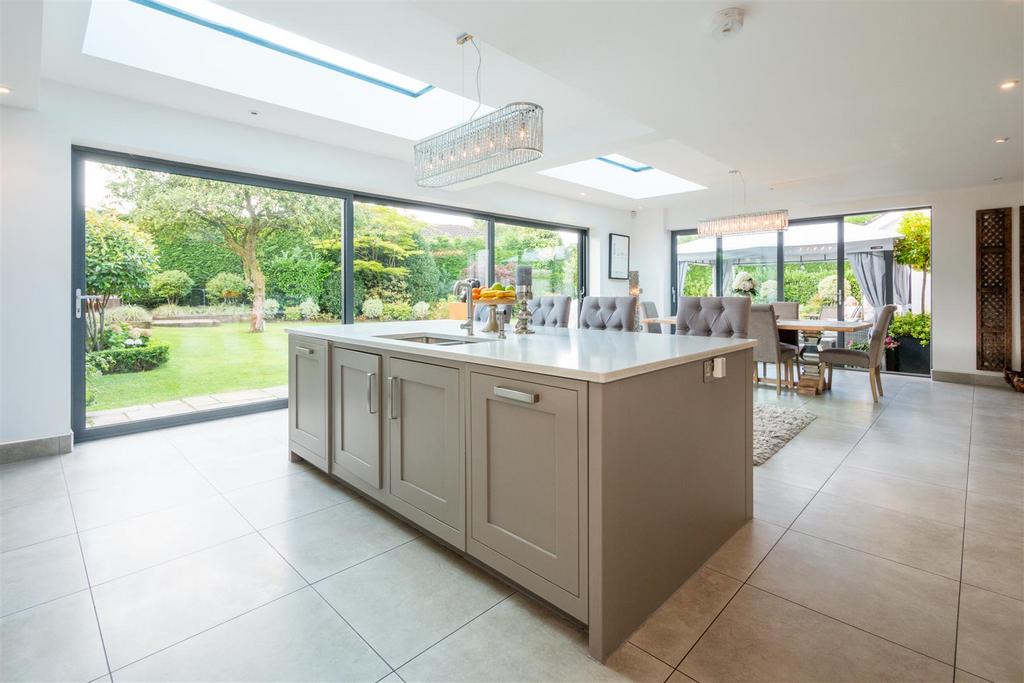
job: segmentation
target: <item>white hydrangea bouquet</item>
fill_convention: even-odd
[[[745,271],[740,271],[735,277],[732,284],[732,292],[739,295],[754,297],[756,296],[759,285],[758,281],[749,273]]]

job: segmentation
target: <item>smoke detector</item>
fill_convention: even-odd
[[[736,7],[720,10],[714,14],[711,21],[712,36],[716,39],[724,39],[734,35],[740,31],[743,25],[745,10]]]

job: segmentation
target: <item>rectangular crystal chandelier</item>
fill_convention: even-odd
[[[789,224],[788,210],[779,210],[755,212],[707,219],[699,221],[697,231],[700,236],[717,236],[744,234],[774,231],[783,231],[787,229]]]
[[[539,105],[527,102],[516,102],[417,142],[414,146],[414,165],[417,184],[422,187],[443,187],[472,179],[539,159],[543,154],[543,108]]]

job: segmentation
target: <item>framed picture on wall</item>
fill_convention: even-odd
[[[609,236],[609,270],[608,279],[615,279],[624,280],[628,279],[629,263],[630,237],[626,235],[611,233]]]

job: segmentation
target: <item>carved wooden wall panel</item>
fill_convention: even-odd
[[[976,245],[977,369],[999,371],[1010,366],[1012,350],[1012,244],[1011,240],[1012,208],[1002,208],[976,211]]]

